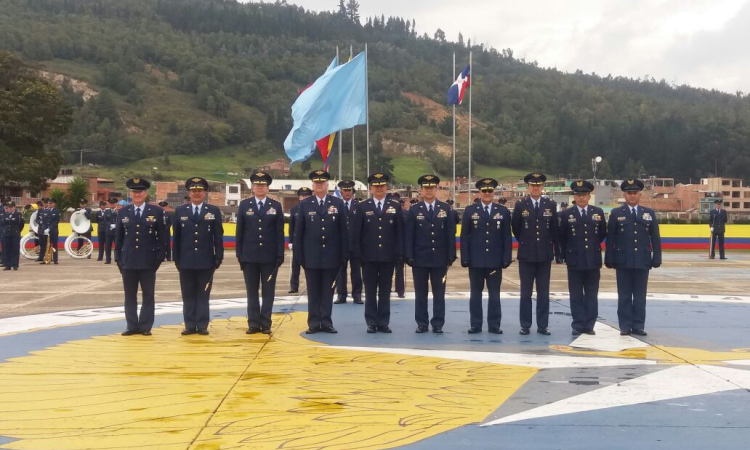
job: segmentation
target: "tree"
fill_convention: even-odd
[[[347,17],[347,9],[344,0],[339,0],[338,10],[338,14],[343,17]]]
[[[348,0],[346,7],[346,14],[349,19],[356,24],[360,24],[360,17],[358,12],[360,4],[355,0]]]
[[[72,120],[72,107],[64,98],[60,89],[38,76],[35,69],[10,52],[0,52],[0,162],[0,184],[14,183],[26,185],[32,190],[40,191],[46,189],[46,180],[55,177],[63,160],[59,152],[51,147],[69,130]]]
[[[435,33],[434,35],[434,39],[439,42],[445,42],[446,38],[445,32],[442,29],[438,28]]]

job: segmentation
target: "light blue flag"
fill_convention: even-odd
[[[367,123],[366,68],[365,54],[361,53],[344,65],[329,69],[298,97],[292,108],[293,127],[284,143],[285,151],[292,162],[307,160],[314,152],[316,141],[335,132]]]

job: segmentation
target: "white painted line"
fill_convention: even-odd
[[[431,357],[474,362],[521,366],[543,369],[571,368],[606,367],[656,365],[656,361],[637,359],[628,359],[597,357],[553,355],[525,354],[502,353],[463,351],[453,351],[418,349],[400,348],[365,347],[333,346],[325,346],[329,348],[356,351],[406,355],[413,356]]]
[[[673,367],[589,392],[482,424],[481,426],[489,426],[561,415],[593,411],[616,407],[627,406],[740,389],[740,386],[750,386],[750,371],[710,366],[695,366],[685,365]]]
[[[597,321],[594,328],[596,335],[590,335],[582,334],[569,345],[572,347],[598,351],[615,352],[633,348],[643,348],[650,347],[650,344],[642,341],[631,336],[620,336],[620,331],[611,326]]]

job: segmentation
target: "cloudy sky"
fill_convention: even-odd
[[[415,19],[419,34],[426,32],[432,36],[437,28],[444,29],[449,40],[457,40],[459,31],[473,42],[485,43],[498,49],[511,48],[517,57],[525,57],[527,61],[536,61],[542,66],[568,71],[579,69],[604,75],[639,77],[648,76],[676,83],[732,92],[750,92],[750,0],[530,0],[524,1],[510,0],[360,0],[361,20],[373,15],[398,16]],[[338,0],[287,0],[306,8],[319,11],[337,9]]]

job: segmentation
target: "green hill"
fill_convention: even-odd
[[[450,176],[450,126],[444,95],[452,81],[450,67],[453,51],[461,67],[472,50],[478,75],[474,80],[473,156],[476,175],[515,176],[529,170],[590,176],[590,159],[598,154],[604,157],[598,173],[599,177],[659,174],[683,180],[715,174],[744,177],[750,174],[750,97],[669,84],[664,81],[558,72],[515,57],[511,49],[498,50],[473,42],[448,42],[442,32],[424,33],[412,18],[376,17],[354,20],[339,11],[312,12],[285,2],[244,4],[229,0],[0,0],[0,50],[14,51],[28,61],[38,62],[60,81],[67,98],[76,105],[73,127],[58,148],[70,163],[76,163],[83,148],[85,160],[116,180],[128,174],[152,175],[177,179],[197,174],[225,180],[283,155],[282,144],[291,126],[290,107],[300,90],[323,72],[339,46],[345,61],[351,44],[356,54],[369,42],[371,168],[392,171],[397,182],[412,183],[415,175],[428,170]],[[468,167],[465,106],[459,106],[458,175],[465,175]],[[356,129],[357,174],[365,174],[364,129]],[[351,170],[351,135],[346,132],[344,144],[344,173]],[[321,163],[315,158],[294,168],[296,174]]]

